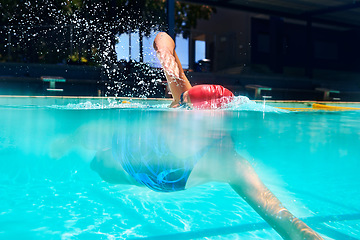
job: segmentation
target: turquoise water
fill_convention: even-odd
[[[154,147],[165,143],[171,153],[176,155],[191,152],[221,135],[231,136],[236,151],[249,160],[265,183],[292,213],[303,220],[326,239],[360,239],[360,178],[359,174],[360,112],[285,112],[258,104],[246,103],[226,110],[204,111],[175,110],[166,108],[167,102],[157,102],[121,104],[110,101],[95,102],[87,101],[72,103],[40,100],[36,103],[23,99],[20,105],[15,101],[0,105],[0,239],[200,239],[281,239],[227,184],[212,182],[183,191],[171,193],[158,193],[142,187],[112,184],[103,180],[91,167],[94,156],[98,152],[111,147],[114,132],[136,133],[134,137],[143,139],[139,143],[151,143]]]

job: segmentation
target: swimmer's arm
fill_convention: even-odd
[[[174,100],[174,104],[171,104],[171,107],[178,103],[180,99],[180,95],[191,88],[191,85],[183,71],[180,61],[176,53],[175,48],[175,44],[172,38],[167,34],[161,31],[156,37],[154,41],[153,46],[156,52],[161,64],[165,71],[166,78],[168,83]]]
[[[259,178],[250,164],[246,161],[240,161],[235,168],[236,174],[235,178],[230,183],[231,187],[241,196],[242,196],[247,203],[267,222],[285,239],[322,239],[320,236],[303,222],[288,211],[277,198],[263,183]]]
[[[172,75],[178,78],[179,76],[179,68],[177,62],[175,58],[175,44],[173,40],[168,34],[161,32],[156,37],[154,41],[153,46],[156,52],[162,66],[167,74]]]

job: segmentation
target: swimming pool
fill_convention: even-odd
[[[102,180],[93,169],[92,162],[97,151],[111,147],[114,132],[141,128],[140,134],[146,132],[145,142],[155,146],[167,142],[174,142],[177,147],[171,150],[177,154],[196,149],[198,144],[209,141],[220,134],[231,135],[236,151],[251,162],[261,178],[290,211],[303,220],[326,239],[360,239],[360,180],[359,171],[360,111],[335,112],[321,111],[299,112],[287,112],[267,105],[297,107],[300,103],[268,103],[264,109],[262,102],[256,104],[250,103],[224,110],[208,111],[196,111],[181,109],[167,109],[168,100],[113,99],[0,97],[0,239],[250,239],[281,239],[279,235],[226,184],[214,182],[173,193],[161,193],[134,186],[111,184]],[[183,139],[194,139],[188,142]]]

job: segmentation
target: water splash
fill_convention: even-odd
[[[108,99],[107,103],[101,103],[88,101],[80,103],[70,103],[66,105],[52,105],[48,107],[50,108],[66,110],[88,110],[111,109],[167,109],[169,104],[165,103],[151,104],[145,101],[136,102],[135,100],[134,103],[131,99],[127,100],[108,98]]]
[[[231,110],[251,111],[263,112],[263,113],[267,112],[284,113],[288,113],[289,111],[277,108],[267,105],[259,103],[257,103],[244,96],[236,96],[226,107],[226,109]]]
[[[163,74],[161,69],[153,68],[149,64],[136,62],[132,60],[128,62],[123,61],[118,64],[110,71],[108,73],[110,77],[111,81],[105,82],[106,92],[105,96],[112,96],[119,97],[117,96],[134,97],[146,98],[149,97],[162,97],[164,92],[165,85],[162,83],[165,82],[165,75]]]
[[[164,100],[165,101],[153,100],[136,99],[130,98],[128,99],[108,98],[108,100],[104,102],[88,101],[80,103],[70,103],[66,105],[54,105],[48,106],[51,108],[67,110],[83,110],[106,109],[140,109],[155,110],[178,111],[210,111],[208,110],[197,110],[195,109],[189,110],[182,108],[169,108],[170,101]],[[244,96],[235,96],[233,101],[228,104],[224,108],[209,110],[212,111],[248,111],[261,112],[288,113],[289,111],[261,104],[255,102]]]
[[[45,0],[26,0],[19,3],[4,3],[3,7],[7,9],[5,27],[0,29],[0,35],[5,37],[4,41],[9,53],[5,56],[5,60],[21,62],[86,65],[100,65],[102,69],[102,75],[98,83],[103,86],[103,94],[110,96],[149,97],[160,96],[161,84],[162,77],[157,69],[146,66],[142,63],[129,62],[133,68],[129,74],[121,68],[122,63],[117,62],[115,49],[116,39],[116,34],[121,33],[136,32],[148,37],[151,31],[165,30],[165,25],[161,16],[162,12],[155,8],[145,8],[150,13],[143,17],[142,6],[132,1],[122,5],[113,1],[67,1]]]

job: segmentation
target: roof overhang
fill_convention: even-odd
[[[230,0],[185,0],[185,2],[208,5],[210,6],[227,8],[242,11],[257,13],[286,18],[313,22],[318,23],[349,28],[360,28],[360,0],[317,0],[312,1],[306,0]]]

